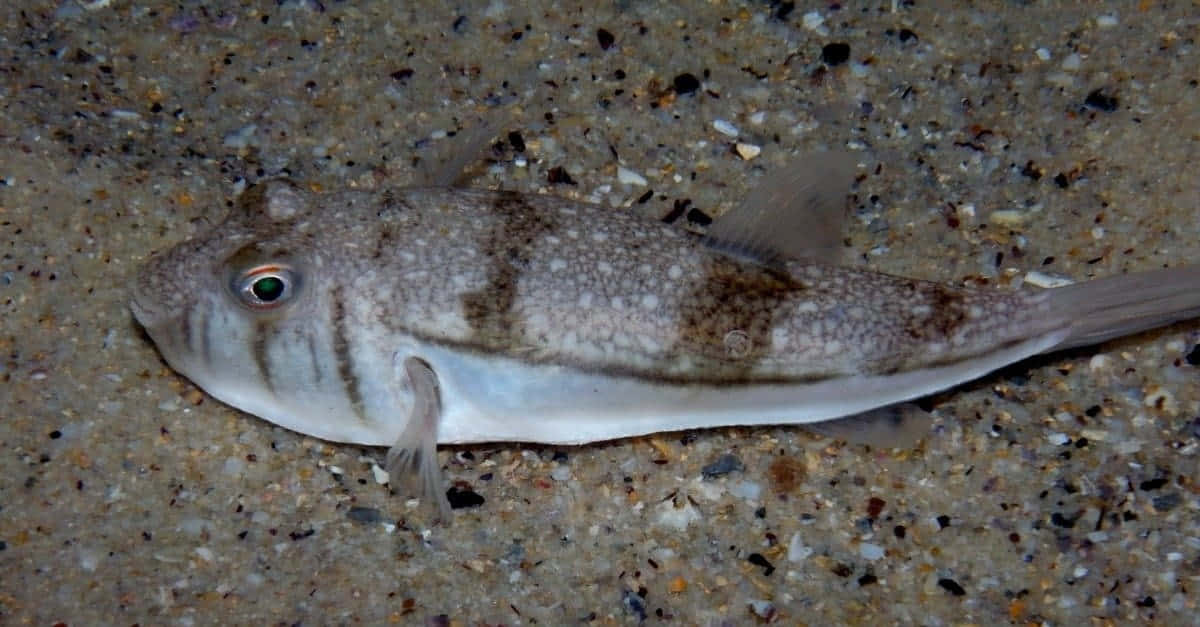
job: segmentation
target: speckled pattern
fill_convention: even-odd
[[[847,242],[856,265],[970,287],[1008,289],[1032,272],[1078,279],[1190,262],[1200,253],[1197,21],[1188,3],[1037,4],[981,3],[968,12],[903,1],[842,10],[762,3],[438,8],[309,0],[153,7],[124,0],[29,1],[0,6],[0,242],[0,452],[0,622],[164,624],[250,623],[549,624],[922,623],[1195,623],[1200,577],[1198,330],[1196,322],[1028,362],[929,400],[940,428],[916,450],[882,452],[830,442],[787,427],[667,434],[586,447],[472,446],[442,452],[456,486],[454,526],[430,526],[433,513],[389,494],[375,470],[384,450],[331,444],[298,435],[222,406],[167,369],[128,313],[129,286],[145,257],[210,226],[243,182],[282,172],[322,190],[404,184],[455,141],[452,135],[498,103],[519,108],[488,162],[474,168],[474,185],[563,195],[697,224],[733,206],[761,172],[817,147],[846,146],[870,166],[856,182]],[[534,77],[538,90],[505,86]]]

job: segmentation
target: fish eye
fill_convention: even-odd
[[[296,291],[298,281],[296,273],[286,266],[275,264],[267,264],[251,268],[240,274],[233,286],[233,290],[242,303],[253,309],[268,310],[282,306],[292,299]]]

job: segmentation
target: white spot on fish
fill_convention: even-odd
[[[559,258],[555,258],[550,261],[549,267],[551,271],[556,272],[560,271],[566,268],[567,262],[563,259]]]
[[[642,296],[641,303],[644,308],[653,310],[657,308],[659,304],[659,299],[657,295],[653,294],[646,294]]]
[[[800,313],[815,313],[819,311],[819,307],[815,302],[811,301],[806,301],[801,303],[796,307],[796,311]]]
[[[772,331],[772,349],[779,351],[784,350],[788,343],[789,334],[786,328],[774,328]]]
[[[673,280],[677,280],[682,277],[683,272],[680,266],[673,264],[668,269],[668,278]]]

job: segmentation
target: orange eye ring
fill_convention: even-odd
[[[239,274],[231,288],[242,304],[254,310],[270,310],[278,308],[290,302],[297,291],[299,282],[297,274],[288,266],[277,264],[263,264],[251,268]]]

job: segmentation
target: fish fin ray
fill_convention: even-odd
[[[815,434],[856,444],[861,444],[883,449],[902,448],[913,448],[922,439],[929,434],[934,417],[913,403],[898,403],[853,415],[822,422],[805,424],[803,428]]]
[[[707,231],[705,242],[715,249],[767,265],[777,265],[786,260],[806,260],[838,264],[843,247],[846,198],[853,182],[856,161],[850,154],[842,151],[810,153],[782,169],[769,173],[756,183],[739,206],[716,219]]]
[[[442,488],[442,478],[437,456],[437,436],[441,407],[437,375],[427,363],[415,357],[406,357],[403,362],[404,374],[407,378],[413,394],[413,407],[404,430],[387,453],[386,464],[393,486],[400,483],[411,484],[415,477],[418,481],[418,493],[422,499],[436,503],[442,519],[448,522],[452,519],[450,504]]]

